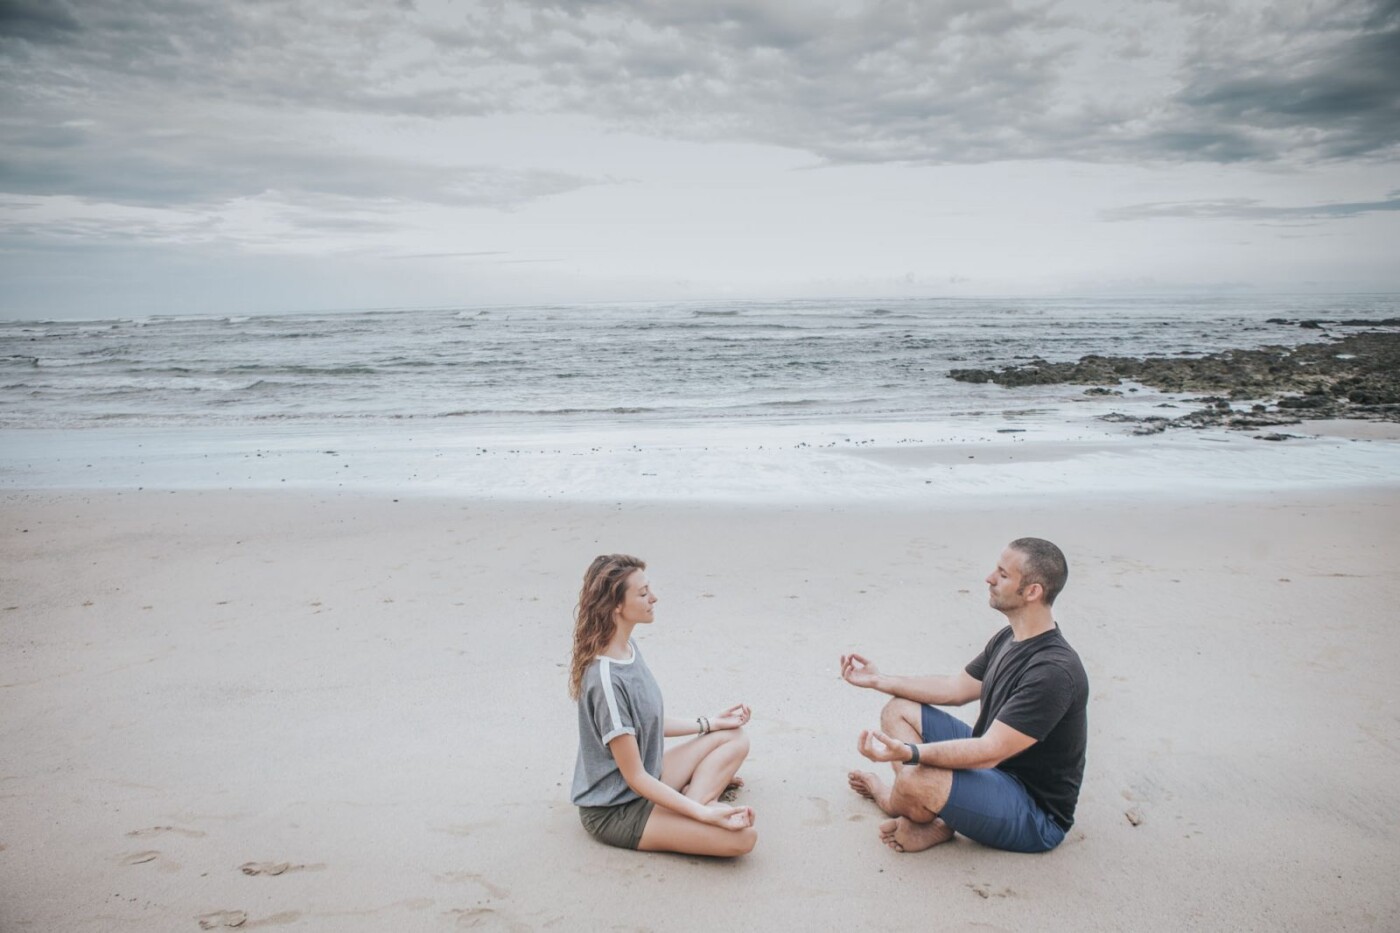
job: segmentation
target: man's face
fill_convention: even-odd
[[[1020,593],[1024,559],[1020,552],[1007,548],[1001,554],[995,568],[987,577],[985,581],[989,587],[989,605],[998,611],[1009,612],[1021,608],[1026,604],[1026,599]]]

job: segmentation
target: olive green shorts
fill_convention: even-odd
[[[582,825],[590,835],[609,845],[630,849],[637,849],[654,805],[651,801],[641,797],[621,805],[596,807],[579,806],[579,814]]]

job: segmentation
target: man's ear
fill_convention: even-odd
[[[1043,601],[1045,594],[1045,588],[1042,583],[1035,582],[1025,586],[1024,598],[1030,601]]]

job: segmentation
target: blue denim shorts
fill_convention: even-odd
[[[1028,853],[1044,852],[1054,848],[1064,839],[1065,832],[1035,801],[1016,777],[997,768],[952,771],[952,785],[948,800],[938,816],[954,831],[985,845],[1004,850]],[[942,710],[931,706],[922,705],[921,737],[925,743],[972,737],[972,727]]]

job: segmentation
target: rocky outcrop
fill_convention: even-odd
[[[1086,356],[1073,363],[1053,363],[1040,359],[1001,369],[952,369],[949,376],[963,382],[993,382],[1005,386],[1081,384],[1090,386],[1086,394],[1112,395],[1123,380],[1131,380],[1169,393],[1208,393],[1208,406],[1175,418],[1118,416],[1108,419],[1139,421],[1139,433],[1155,433],[1170,427],[1199,427],[1215,425],[1246,429],[1296,423],[1303,419],[1344,418],[1400,422],[1400,332],[1365,332],[1293,347],[1272,346],[1249,350],[1233,350],[1191,358]],[[1256,400],[1247,410],[1236,410],[1231,401]],[[1365,323],[1373,327],[1390,322],[1327,322],[1342,325]]]

